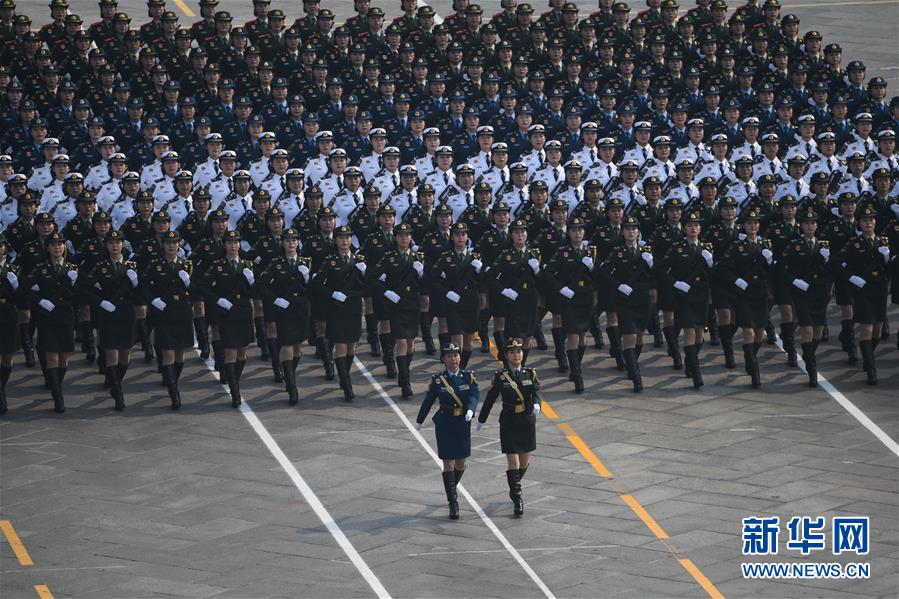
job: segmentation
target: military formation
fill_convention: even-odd
[[[509,0],[491,17],[466,0],[437,25],[433,8],[404,0],[394,20],[367,0],[354,1],[355,15],[339,26],[332,11],[308,0],[295,20],[265,0],[253,0],[254,18],[240,26],[213,0],[200,1],[201,20],[187,25],[160,0],[151,0],[139,26],[111,0],[99,0],[100,21],[87,26],[64,0],[50,0],[48,22],[36,28],[11,0],[0,0],[0,265],[0,412],[6,412],[6,386],[17,354],[28,368],[39,367],[56,412],[65,411],[64,379],[77,345],[120,411],[126,408],[126,376],[134,351],[157,368],[175,411],[181,406],[180,376],[195,347],[229,387],[232,406],[241,404],[240,383],[251,346],[269,363],[291,406],[301,400],[296,371],[304,346],[313,347],[325,380],[337,379],[345,401],[355,398],[351,373],[361,341],[409,399],[417,344],[448,356],[447,371],[432,380],[419,423],[436,401],[446,432],[445,484],[451,508],[468,449],[462,443],[477,403],[476,376],[467,368],[473,352],[495,352],[505,366],[495,376],[480,422],[502,394],[505,432],[511,498],[520,513],[520,481],[535,443],[526,418],[539,410],[538,378],[527,365],[530,351],[554,350],[556,367],[583,394],[588,336],[614,360],[612,369],[590,377],[627,376],[635,393],[643,390],[640,362],[646,340],[700,389],[707,340],[729,370],[737,367],[739,342],[748,383],[760,388],[759,348],[780,340],[788,369],[803,359],[810,385],[817,385],[816,350],[831,337],[826,316],[832,301],[840,312],[839,342],[850,366],[861,362],[867,384],[877,384],[876,348],[888,336],[887,303],[899,303],[899,160],[895,154],[899,98],[886,99],[887,83],[856,60],[844,66],[841,47],[781,12],[779,0],[752,1],[730,12],[725,0],[702,0],[686,11],[674,0],[650,0],[638,15],[624,2],[599,1],[599,10],[586,15],[575,3],[551,0],[547,12]]]

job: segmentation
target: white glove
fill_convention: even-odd
[[[839,208],[835,207],[832,207],[830,211],[834,216],[839,217],[840,215],[840,213]]]
[[[573,298],[575,294],[575,292],[567,286],[563,287],[559,290],[560,294],[569,299]]]
[[[745,240],[746,238],[746,234],[744,233],[739,233],[738,235],[738,239],[741,240]]]
[[[701,250],[701,255],[710,269],[713,265],[713,257],[711,253],[706,249]]]
[[[116,306],[107,300],[102,300],[99,305],[102,309],[106,311],[111,313],[115,311],[116,310]]]
[[[830,254],[830,250],[827,248],[821,247],[819,250],[820,255],[824,258],[825,262],[825,263],[829,262]]]
[[[683,281],[676,281],[673,286],[676,289],[685,293],[688,293],[692,286]]]
[[[168,305],[160,297],[156,297],[158,298],[153,299],[151,303],[152,306],[161,311],[164,311]]]
[[[36,283],[32,285],[31,290],[32,291],[36,293],[40,290],[39,285]]]
[[[253,260],[254,264],[260,264],[262,261],[262,257],[260,256],[258,256]]]
[[[19,283],[18,279],[12,271],[8,271],[6,277],[10,284],[14,290],[18,289]]]
[[[891,210],[898,216],[899,216],[899,204],[895,203],[893,203],[890,207]]]
[[[581,261],[590,271],[593,271],[594,267],[594,263],[592,259],[588,256],[584,256]]]
[[[332,292],[331,297],[337,301],[342,303],[346,301],[347,297],[345,294],[339,291],[336,291]]]
[[[773,261],[773,254],[768,248],[764,248],[761,253],[766,260],[769,265],[771,265]]]
[[[641,253],[641,257],[651,269],[652,265],[653,267],[653,257],[650,253],[646,252]]]
[[[186,270],[179,270],[178,275],[185,287],[189,287],[190,283],[190,277]]]
[[[477,273],[480,273],[483,266],[483,263],[478,259],[472,259],[471,264],[475,269]]]
[[[308,267],[303,264],[298,265],[298,270],[304,278],[304,281],[308,283],[309,279],[310,272]]]
[[[401,299],[399,295],[393,291],[392,290],[388,290],[384,292],[384,296],[392,302],[394,303],[398,303]]]
[[[533,408],[532,409],[532,413],[535,414],[535,415],[540,413],[541,409],[541,408],[540,404],[534,404]]]
[[[862,288],[866,285],[866,281],[862,278],[856,275],[854,275],[849,278],[849,282],[858,287],[858,288]]]
[[[419,277],[423,276],[424,268],[423,264],[420,262],[416,260],[417,261],[414,261],[412,265],[414,269]]]
[[[78,275],[77,271],[68,271],[66,274],[69,279],[71,284],[74,284],[78,276]]]
[[[448,291],[446,294],[446,298],[453,302],[453,303],[457,303],[460,301],[461,297],[456,292],[452,291]]]
[[[747,289],[749,285],[748,284],[743,278],[737,278],[734,283],[737,287],[743,290]]]
[[[878,248],[878,252],[883,256],[885,261],[888,262],[890,257],[890,252],[889,247],[886,246],[882,246]]]
[[[363,262],[356,262],[355,266],[360,272],[363,276],[366,272],[367,267],[365,263]]]
[[[255,280],[254,276],[252,272],[249,268],[244,268],[242,272],[243,275],[249,284],[252,285],[254,284]]]
[[[418,422],[416,422],[415,425],[415,429],[418,431],[420,431],[422,427],[422,423]]]
[[[806,292],[809,288],[809,284],[802,279],[797,278],[792,280],[792,285],[799,289]]]
[[[633,292],[633,288],[626,284],[620,284],[617,288],[618,291],[623,294],[627,296],[628,296]]]
[[[486,423],[478,422],[476,426],[476,431],[479,432],[482,430]]]
[[[229,311],[233,306],[232,302],[231,302],[225,298],[219,298],[216,303],[217,305],[227,311]]]
[[[138,283],[138,276],[136,272],[131,269],[126,270],[126,275],[131,283],[133,287],[137,287]]]
[[[532,269],[535,274],[539,274],[540,268],[539,262],[535,258],[531,258],[528,260],[528,264]]]
[[[272,301],[274,305],[279,307],[283,309],[287,309],[291,303],[283,298],[279,297]]]
[[[472,410],[468,410],[465,415],[465,420],[466,422],[470,422],[471,421],[473,416],[473,412]]]
[[[243,252],[248,252],[252,249],[248,241],[244,240],[243,239],[240,243],[241,250],[245,251]]]
[[[511,300],[514,301],[518,298],[518,293],[514,290],[510,288],[505,288],[501,291],[501,295],[502,295]]]
[[[45,299],[43,299],[39,301],[39,305],[45,310],[49,312],[53,311],[55,307],[55,304],[49,300]]]

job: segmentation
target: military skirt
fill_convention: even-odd
[[[389,309],[389,318],[391,329],[391,333],[394,339],[414,339],[418,336],[419,332],[420,319],[419,318],[420,310],[418,306],[402,306],[395,304]]]
[[[616,292],[618,296],[615,301],[615,312],[617,313],[620,332],[622,335],[629,334],[635,334],[645,332],[649,323],[650,311],[650,296],[648,290],[633,290],[630,296],[625,296],[619,292]]]
[[[792,294],[792,303],[795,307],[795,311],[798,324],[800,327],[811,326],[822,326],[826,324],[826,314],[829,301],[827,294],[827,288],[825,284],[817,284],[811,286],[808,290],[804,292],[794,287]]]
[[[74,351],[74,332],[71,324],[43,323],[39,320],[37,323],[37,349],[42,352],[47,353],[70,353]]]
[[[505,317],[505,335],[507,339],[530,337],[534,335],[538,324],[538,308],[539,296],[536,290],[520,290],[517,299],[513,302],[503,296],[499,296],[499,303],[494,309],[494,316]]]
[[[533,452],[536,448],[536,416],[525,412],[515,413],[513,408],[504,406],[499,416],[501,452],[505,454],[524,453]]]
[[[769,318],[770,308],[767,296],[749,297],[737,294],[735,297],[734,302],[736,317],[736,325],[740,328],[751,328],[756,329],[765,327]]]
[[[13,304],[0,304],[0,355],[13,354],[19,349],[19,331],[17,310]]]
[[[707,288],[700,288],[687,293],[683,293],[676,291],[670,294],[673,298],[673,308],[675,319],[675,326],[681,329],[703,327],[707,326],[708,318],[709,294]]]
[[[315,302],[324,306],[325,318],[327,325],[327,338],[334,343],[357,343],[361,335],[362,301],[361,297],[348,297],[345,302],[339,303],[334,300],[330,300]]]
[[[102,310],[94,310],[95,317],[94,319],[99,335],[99,347],[105,350],[128,350],[134,345],[136,336],[136,329],[133,310],[130,306],[119,306],[116,311],[125,310],[130,309],[130,319],[124,319],[120,318],[113,322],[103,318],[103,314],[107,314]]]
[[[439,458],[445,460],[461,459],[468,458],[471,453],[471,422],[466,422],[464,415],[452,416],[452,409],[440,407],[431,419],[434,424]]]

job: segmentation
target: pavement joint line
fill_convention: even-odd
[[[240,411],[251,427],[281,467],[326,528],[377,596],[382,599],[390,599],[390,595],[386,589],[355,548],[323,504],[256,415],[247,401],[243,400],[240,406]],[[210,358],[205,361],[201,360],[215,377],[214,361]],[[227,392],[227,385],[220,384],[221,389]],[[195,352],[199,355],[199,350],[195,348]]]
[[[0,570],[0,573],[5,574],[22,573],[45,572],[77,571],[86,570],[126,569],[130,566],[120,565],[109,565],[107,566],[95,566],[73,567],[66,567],[58,568],[54,567],[44,568],[35,568],[12,570]]]
[[[457,489],[471,506],[483,522],[541,591],[547,599],[556,599],[554,594],[487,514],[473,496],[462,485],[458,485]],[[357,368],[367,380],[371,386],[400,419],[405,424],[406,428],[432,458],[438,466],[442,467],[442,461],[405,414],[372,374],[357,355],[353,360]]]
[[[0,530],[6,538],[14,553],[18,561],[21,566],[33,566],[33,561],[30,555],[14,528],[10,520],[0,520]]]
[[[578,450],[582,457],[603,477],[611,480],[612,489],[617,493],[619,497],[662,543],[667,550],[707,593],[713,599],[724,599],[723,595],[717,588],[701,571],[691,560],[681,557],[680,553],[671,543],[668,535],[641,504],[630,494],[626,491],[620,481],[605,466],[598,457],[572,428],[569,424],[562,422],[555,422],[556,426],[565,434],[567,440]],[[498,356],[495,344],[490,341],[490,352],[498,361]],[[554,419],[559,419],[558,415],[553,409]]]
[[[890,452],[899,457],[899,444],[886,433],[828,380],[819,370],[817,374],[818,387],[825,391],[841,406],[880,441]],[[807,374],[805,363],[801,356],[797,356],[798,367],[802,372]],[[775,345],[785,354],[782,340],[778,338]]]
[[[196,15],[188,5],[182,0],[173,0],[174,4],[183,12],[185,16],[190,17],[195,17]]]
[[[34,589],[40,599],[54,599],[54,597],[46,585],[40,584],[42,585],[34,585]]]

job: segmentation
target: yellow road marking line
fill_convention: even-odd
[[[37,593],[40,599],[54,599],[52,594],[46,585],[34,585],[34,589]]]
[[[668,535],[654,519],[650,515],[646,510],[632,495],[627,494],[623,494],[619,496],[631,509],[638,518],[652,531],[655,536],[661,540],[669,539]]]
[[[541,411],[548,419],[552,420],[556,420],[560,417],[558,415],[548,402],[544,399],[541,403]]]
[[[21,566],[32,566],[33,562],[27,550],[9,520],[0,520],[0,531],[2,531],[16,556]]]
[[[177,7],[188,17],[192,17],[196,16],[196,15],[183,0],[173,0]]]
[[[713,599],[724,599],[724,597],[711,581],[706,577],[690,559],[679,558],[678,560],[687,572],[691,574],[693,577],[708,594]]]
[[[582,456],[594,469],[599,475],[605,478],[612,478],[613,475],[598,457],[571,427],[571,426],[565,423],[557,423],[558,427],[565,435],[568,440],[578,451]]]

